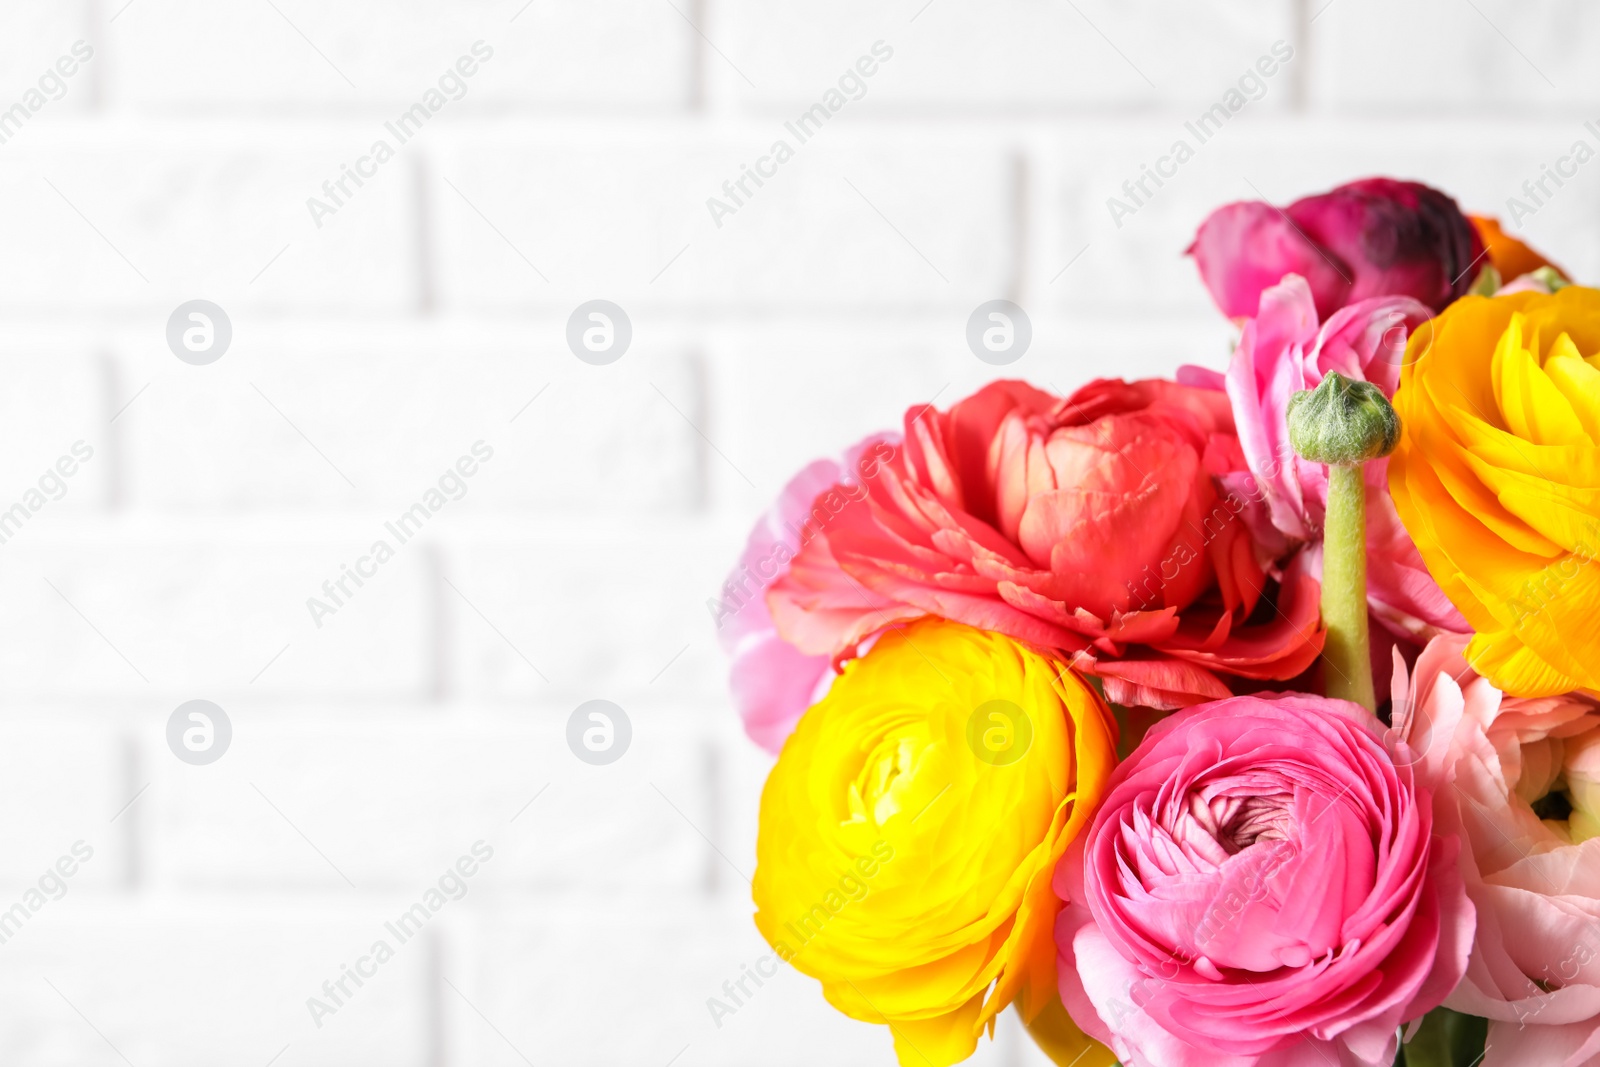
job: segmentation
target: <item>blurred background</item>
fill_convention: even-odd
[[[1372,173],[1428,181],[1539,247],[1581,280],[1599,278],[1600,11],[1574,2],[1478,0],[894,0],[5,0],[0,6],[0,712],[0,1063],[73,1067],[889,1064],[890,1036],[827,1008],[814,982],[786,969],[724,1015],[707,1006],[766,951],[749,920],[757,799],[770,760],[744,738],[728,701],[710,608],[751,523],[794,470],[931,401],[946,405],[1002,374],[1066,393],[1094,377],[1169,374],[1183,361],[1222,367],[1232,335],[1182,253],[1204,213],[1232,199],[1288,200]],[[1032,336],[997,366],[968,344],[969,319],[993,299],[1017,304]],[[974,1063],[1042,1065],[1009,1014]],[[1534,201],[1523,187],[1588,145]]]

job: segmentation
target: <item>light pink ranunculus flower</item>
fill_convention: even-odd
[[[1099,812],[1056,869],[1055,888],[1066,904],[1057,924],[1060,996],[1078,1026],[1109,1045],[1127,1067],[1387,1067],[1395,1057],[1397,1028],[1439,1005],[1462,976],[1472,938],[1474,910],[1462,887],[1455,840],[1436,832],[1430,786],[1387,751],[1382,723],[1356,704],[1301,694],[1235,697],[1190,707],[1158,723],[1115,772]]]
[[[1256,317],[1247,321],[1224,380],[1248,471],[1225,476],[1222,483],[1245,499],[1260,502],[1243,512],[1255,540],[1271,557],[1282,558],[1301,545],[1320,541],[1328,488],[1326,466],[1299,460],[1288,441],[1287,407],[1295,392],[1315,388],[1329,371],[1374,384],[1391,397],[1397,386],[1408,333],[1431,315],[1425,306],[1406,296],[1376,297],[1344,306],[1321,324],[1308,285],[1296,274],[1263,291]],[[1399,518],[1388,490],[1387,459],[1367,463],[1368,595],[1371,614],[1396,636],[1419,645],[1438,632],[1466,632],[1468,625],[1434,581]]]
[[[722,597],[710,603],[720,645],[731,658],[730,687],[748,737],[775,755],[806,709],[825,691],[833,676],[828,655],[808,655],[778,635],[766,602],[766,589],[789,572],[790,564],[803,546],[829,526],[846,507],[859,506],[865,495],[864,481],[874,477],[883,463],[894,456],[899,446],[898,434],[880,433],[862,440],[838,459],[817,459],[795,475],[752,529],[741,557],[723,586]]]
[[[1445,1003],[1452,1009],[1490,1019],[1484,1067],[1593,1067],[1600,1064],[1600,835],[1600,705],[1579,695],[1536,698],[1509,698],[1471,670],[1463,656],[1469,638],[1447,634],[1432,641],[1417,660],[1409,686],[1401,664],[1394,679],[1394,735],[1405,744],[1421,774],[1449,782],[1433,791],[1435,826],[1460,837],[1462,874],[1478,915],[1477,934],[1466,975]]]

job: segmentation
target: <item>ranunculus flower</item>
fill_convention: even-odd
[[[1467,637],[1445,636],[1432,641],[1419,658],[1409,688],[1401,664],[1394,682],[1395,730],[1423,773],[1451,783],[1433,792],[1435,826],[1460,837],[1466,889],[1477,910],[1477,932],[1466,976],[1446,1002],[1449,1008],[1490,1019],[1484,1067],[1585,1067],[1600,1058],[1600,839],[1595,839],[1600,811],[1600,711],[1593,701],[1575,696],[1508,698],[1464,663]]]
[[[1230,318],[1255,315],[1262,292],[1292,273],[1307,279],[1319,314],[1325,320],[1344,305],[1379,296],[1409,296],[1437,311],[1468,291],[1475,279],[1484,246],[1478,233],[1450,197],[1423,184],[1373,177],[1353,182],[1280,208],[1260,201],[1237,202],[1215,210],[1202,224],[1189,250],[1215,303]]]
[[[1467,297],[1412,335],[1394,404],[1405,428],[1389,464],[1390,488],[1400,516],[1436,581],[1477,633],[1467,651],[1474,668],[1503,691],[1520,696],[1554,695],[1581,688],[1600,689],[1600,565],[1600,359],[1600,291],[1574,286],[1549,294],[1525,292],[1495,298]]]
[[[1259,309],[1245,325],[1226,375],[1225,386],[1249,471],[1222,476],[1225,487],[1253,503],[1243,513],[1257,541],[1275,559],[1308,542],[1320,542],[1328,491],[1327,467],[1300,459],[1289,445],[1286,412],[1295,392],[1314,389],[1330,371],[1377,386],[1387,397],[1394,394],[1407,335],[1430,316],[1429,309],[1407,296],[1377,297],[1346,305],[1320,325],[1309,287],[1297,274],[1262,292]],[[1387,458],[1364,464],[1367,485],[1368,597],[1371,613],[1396,635],[1421,643],[1439,631],[1464,632],[1468,626],[1435,582],[1400,521],[1388,491]]]
[[[770,508],[753,526],[742,555],[724,584],[721,598],[708,603],[721,645],[731,659],[729,687],[749,737],[775,755],[805,709],[821,696],[832,676],[829,655],[808,655],[780,637],[766,605],[766,590],[785,573],[800,548],[831,522],[840,511],[863,500],[862,482],[876,476],[879,466],[899,448],[897,435],[872,435],[849,449],[841,459],[817,459],[793,477]]]
[[[1310,666],[1322,647],[1316,584],[1299,560],[1289,564],[1280,587],[1268,582],[1239,513],[1246,502],[1218,495],[1215,477],[1245,469],[1225,395],[1158,379],[1129,383],[1102,379],[1063,400],[1016,381],[995,382],[943,413],[922,406],[906,413],[904,447],[867,485],[865,505],[847,508],[805,547],[767,595],[778,633],[808,655],[844,656],[884,625],[920,615],[939,616],[1071,653],[1075,668],[1101,677],[1113,702],[1169,709],[1230,694],[1222,676],[1259,680],[1289,680]]]
[[[1388,1067],[1396,1052],[1396,1027],[1438,1006],[1464,973],[1473,930],[1473,909],[1463,890],[1455,840],[1434,833],[1431,794],[1386,752],[1381,723],[1357,704],[1298,694],[1238,697],[1188,708],[1157,724],[1117,770],[1098,814],[1058,867],[1055,886],[1068,903],[1057,922],[1062,1000],[1084,1031],[1110,1044],[1127,1067],[1306,1067],[1324,1063]]]
[[[866,655],[846,664],[825,698],[807,712],[783,748],[762,793],[754,891],[757,927],[782,959],[821,982],[827,1000],[853,1018],[890,1025],[900,1062],[908,1067],[944,1067],[970,1056],[983,1029],[1015,998],[1024,1019],[1037,1019],[1055,1000],[1055,961],[1051,927],[1060,905],[1050,887],[1055,863],[1092,814],[1115,761],[1115,725],[1099,696],[1062,661],[1007,638],[940,620],[924,620],[884,634]],[[1084,1065],[1109,1065],[1111,1056],[1074,1032]]]

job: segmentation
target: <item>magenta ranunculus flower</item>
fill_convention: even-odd
[[[1328,490],[1327,467],[1297,458],[1288,441],[1287,408],[1295,391],[1314,389],[1330,371],[1356,381],[1369,381],[1391,397],[1397,386],[1408,333],[1430,317],[1427,307],[1408,297],[1376,297],[1346,305],[1321,324],[1306,280],[1292,275],[1261,293],[1259,306],[1245,325],[1224,379],[1248,472],[1223,475],[1223,484],[1253,504],[1241,514],[1257,544],[1279,560],[1306,543],[1320,541]],[[1364,464],[1367,489],[1368,597],[1371,612],[1392,634],[1419,645],[1440,632],[1465,633],[1470,628],[1433,579],[1400,520],[1388,489],[1387,458]]]
[[[731,658],[730,689],[748,735],[759,745],[776,755],[802,715],[832,680],[829,655],[808,655],[778,635],[766,602],[767,588],[789,572],[790,563],[809,540],[823,533],[846,507],[859,504],[865,497],[864,481],[875,477],[882,464],[895,456],[899,446],[899,435],[880,432],[858,443],[838,459],[817,459],[795,475],[752,529],[741,557],[724,584],[721,599],[709,602],[720,643]]]
[[[1356,704],[1301,694],[1236,697],[1190,707],[1157,724],[1112,777],[1109,792],[1089,831],[1078,838],[1057,869],[1055,887],[1067,904],[1057,923],[1060,994],[1074,1020],[1132,1067],[1317,1067],[1327,1064],[1387,1066],[1395,1056],[1397,1027],[1438,1006],[1462,978],[1473,936],[1474,910],[1463,889],[1456,838],[1434,834],[1430,789],[1388,753],[1382,723]]]
[[[1304,198],[1283,209],[1260,201],[1237,202],[1218,209],[1205,219],[1189,249],[1218,308],[1231,317],[1254,316],[1262,292],[1293,272],[1308,280],[1318,314],[1325,319],[1347,304],[1379,296],[1409,296],[1437,311],[1472,287],[1485,248],[1475,228],[1450,197],[1423,184],[1373,177],[1344,185],[1325,193]]]

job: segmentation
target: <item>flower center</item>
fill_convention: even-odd
[[[1517,748],[1517,775],[1515,793],[1549,829],[1563,839],[1575,844],[1600,835],[1600,786],[1595,773],[1596,757],[1600,755],[1600,736],[1592,729],[1576,736],[1564,738],[1547,736],[1523,742]]]
[[[1556,791],[1547,794],[1532,804],[1532,810],[1543,821],[1567,822],[1574,810],[1570,800],[1564,791]]]
[[[901,809],[903,795],[915,765],[916,745],[910,737],[891,736],[881,740],[864,764],[859,775],[851,788],[851,807],[853,815],[865,817],[879,826]]]
[[[1232,812],[1222,811],[1216,836],[1218,841],[1231,855],[1240,852],[1261,840],[1285,840],[1289,838],[1292,820],[1288,808],[1291,797],[1287,794],[1228,799],[1233,806]]]

